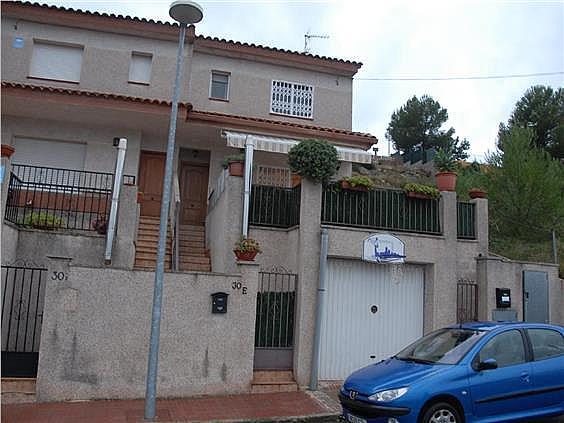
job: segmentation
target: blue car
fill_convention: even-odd
[[[437,330],[418,340],[393,357],[355,371],[345,381],[339,394],[345,420],[352,423],[439,423],[529,421],[535,418],[564,415],[564,326],[527,323],[472,322]]]

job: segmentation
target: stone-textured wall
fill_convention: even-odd
[[[37,383],[37,394],[39,401],[116,398],[142,398],[145,391],[154,273],[150,272],[87,268],[70,266],[68,260],[52,259],[48,264],[49,272],[64,272],[66,280],[49,282],[46,292]],[[238,274],[229,275],[188,273],[165,273],[158,375],[158,397],[179,397],[203,394],[224,394],[249,392],[252,378],[256,300],[258,281],[257,266],[252,264],[238,265]],[[211,314],[211,293],[228,292],[228,310],[226,314]],[[246,292],[232,289],[232,283],[239,281],[247,288]]]
[[[563,282],[558,276],[558,265],[546,263],[534,263],[514,261],[498,257],[480,257],[478,261],[478,278],[480,298],[479,305],[479,319],[484,320],[492,320],[492,312],[496,307],[495,288],[509,288],[511,292],[511,308],[517,311],[517,320],[523,320],[523,270],[546,272],[548,276],[549,298],[549,322],[556,324],[564,324],[564,289]]]
[[[19,232],[17,228],[6,222],[2,218],[1,235],[1,263],[6,265],[10,265],[15,263],[18,258],[17,253],[17,249],[19,234]]]

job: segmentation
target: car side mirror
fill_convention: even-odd
[[[494,369],[498,368],[498,366],[497,361],[493,358],[489,358],[482,361],[478,363],[477,369],[478,371]]]

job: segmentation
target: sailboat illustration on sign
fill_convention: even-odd
[[[403,263],[406,256],[404,254],[404,245],[402,241],[391,235],[374,235],[364,240],[364,250],[363,259],[369,261],[380,263]]]

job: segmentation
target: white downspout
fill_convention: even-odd
[[[245,163],[244,186],[243,213],[242,236],[247,239],[248,235],[249,209],[250,199],[252,179],[252,173],[253,155],[255,144],[254,138],[247,135],[245,141]]]
[[[112,194],[112,199],[110,213],[107,230],[106,239],[105,264],[111,264],[112,251],[115,233],[119,200],[120,193],[122,182],[124,162],[127,146],[127,138],[119,138],[117,147],[118,149],[114,179],[114,184]]]

